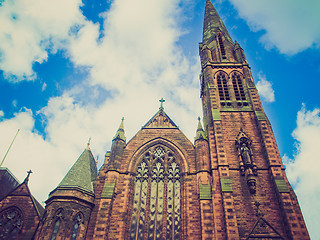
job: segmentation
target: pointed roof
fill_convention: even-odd
[[[217,12],[212,3],[211,0],[207,0],[206,3],[203,32],[203,43],[208,43],[208,44],[215,39],[215,38],[218,33],[219,32],[223,33],[224,37],[229,41],[232,43],[232,40],[225,26]]]
[[[87,147],[80,156],[60,183],[57,188],[68,187],[66,188],[76,187],[80,188],[89,192],[94,193],[92,182],[97,179],[97,168],[95,160],[89,147],[88,145]]]
[[[3,199],[14,196],[20,197],[26,197],[26,196],[30,197],[32,204],[37,214],[40,218],[42,217],[44,213],[44,209],[42,205],[37,201],[33,195],[32,195],[28,186],[29,176],[31,172],[29,171],[27,176],[24,181],[9,192],[6,196],[1,199],[0,198],[0,203]]]
[[[176,124],[175,124],[165,112],[163,106],[161,105],[158,112],[141,128],[178,128]]]
[[[198,125],[196,133],[195,141],[202,139],[207,139],[206,135],[202,127],[201,120],[199,116],[198,118]]]
[[[122,141],[126,142],[126,140],[124,128],[124,118],[122,118],[121,121],[121,123],[112,141],[116,140],[120,139],[118,140],[124,140]]]

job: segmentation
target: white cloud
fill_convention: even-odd
[[[84,19],[79,8],[82,4],[81,0],[71,0],[67,1],[59,0],[54,1],[46,0],[13,0],[2,2],[0,9],[0,20],[1,24],[0,31],[0,69],[4,71],[5,77],[12,81],[30,80],[35,79],[36,75],[32,68],[33,63],[37,62],[41,63],[47,59],[49,51],[54,51],[65,46],[68,41],[70,28],[75,25],[82,24]]]
[[[44,82],[42,86],[42,89],[40,90],[45,91],[47,87],[47,84]]]
[[[303,105],[301,110],[297,113],[297,126],[292,135],[296,141],[296,151],[292,161],[285,155],[284,160],[287,164],[287,172],[290,182],[294,185],[295,191],[299,197],[299,201],[307,224],[311,239],[320,239],[320,233],[318,229],[320,222],[319,218],[320,212],[318,207],[320,203],[320,174],[319,176],[320,168],[319,154],[320,132],[320,109],[315,109],[312,111],[306,110],[305,106]]]
[[[265,75],[261,73],[258,73],[258,77],[259,79],[257,83],[256,82],[256,86],[258,90],[260,97],[262,97],[263,100],[267,102],[273,102],[275,101],[275,97],[274,90],[273,90],[271,82],[270,82],[267,80]]]
[[[0,139],[5,143],[18,127],[22,129],[9,155],[5,165],[22,181],[25,176],[27,170],[32,169],[33,173],[29,182],[31,190],[40,201],[46,200],[48,193],[55,188],[86,146],[89,137],[92,137],[91,147],[95,156],[99,155],[101,164],[106,150],[110,150],[111,141],[120,123],[122,117],[125,117],[125,132],[128,140],[155,114],[159,107],[158,100],[162,97],[166,98],[165,110],[187,136],[192,140],[195,134],[197,123],[197,118],[201,112],[198,75],[200,71],[200,64],[197,57],[193,61],[187,60],[176,44],[181,32],[176,20],[180,15],[178,0],[151,1],[147,0],[132,1],[126,0],[120,0],[113,2],[110,11],[103,14],[105,18],[104,27],[105,31],[103,37],[98,40],[99,32],[99,26],[88,21],[84,22],[78,33],[71,36],[55,33],[61,39],[66,38],[69,42],[65,47],[71,59],[78,68],[84,67],[89,69],[89,78],[78,83],[58,97],[51,98],[46,106],[36,113],[29,111],[17,114],[14,118],[0,122],[0,130],[5,129],[4,134],[0,135]],[[46,139],[44,139],[34,129],[34,114],[40,115],[45,122]],[[30,58],[29,65],[35,58],[34,54],[26,53]],[[0,144],[0,154],[4,151],[6,144]],[[70,9],[74,8],[73,12],[77,12],[78,5],[74,4]],[[20,126],[24,122],[28,123],[26,127]],[[69,26],[75,21],[66,21]],[[146,12],[146,6],[153,10]],[[57,23],[47,23],[48,27]],[[103,101],[99,96],[102,92]],[[55,21],[53,15],[51,20]]]
[[[320,19],[319,10],[320,12],[320,1],[316,0],[313,0],[305,2],[298,0],[284,0],[280,1],[276,0],[262,0],[258,1],[254,0],[229,0],[237,9],[241,18],[245,19],[253,31],[265,31],[260,40],[268,48],[276,47],[282,53],[292,55],[304,50],[313,46],[319,46],[320,42],[320,29],[318,26]]]

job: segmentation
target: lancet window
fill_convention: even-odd
[[[181,220],[180,209],[181,205],[180,200],[181,185],[180,180],[180,168],[173,153],[168,149],[162,146],[157,146],[149,149],[142,157],[142,162],[138,165],[136,173],[135,189],[133,203],[131,226],[130,235],[130,239],[143,239],[146,235],[148,239],[181,239]]]
[[[77,213],[74,218],[73,221],[74,219],[74,224],[72,233],[71,238],[71,240],[75,240],[77,237],[81,223],[83,222],[83,217],[82,213]]]
[[[232,76],[232,80],[235,96],[237,101],[245,101],[246,99],[243,87],[243,84],[242,79],[240,75],[241,74],[235,73]]]
[[[58,209],[55,215],[55,222],[51,238],[51,240],[55,240],[59,231],[59,230],[61,223],[62,220],[64,216],[64,212],[63,209]]]
[[[14,207],[10,207],[0,213],[0,239],[15,239],[17,235],[21,230],[23,226],[22,215],[22,213],[18,208]]]
[[[222,101],[230,100],[230,97],[228,89],[227,81],[227,77],[225,73],[219,72],[217,75],[217,81],[218,89],[221,102]]]

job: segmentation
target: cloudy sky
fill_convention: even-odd
[[[100,167],[106,151],[110,149],[111,140],[120,123],[121,118],[125,117],[126,136],[129,140],[151,117],[158,110],[160,97],[166,98],[165,110],[192,142],[197,124],[197,117],[202,115],[199,94],[199,80],[200,67],[198,53],[198,43],[201,39],[205,0],[97,0],[93,1],[85,0],[0,0],[0,156],[4,156],[18,129],[19,133],[3,165],[9,168],[20,181],[24,179],[27,170],[32,169],[33,173],[30,180],[31,191],[41,203],[45,201],[50,191],[54,189],[84,149],[90,136],[92,150]],[[311,235],[315,240],[320,238],[319,222],[320,208],[320,162],[318,150],[320,145],[320,81],[320,29],[318,25],[320,18],[320,2],[316,0],[301,1],[297,0],[216,0],[214,4],[234,40],[238,41],[245,51],[249,63],[266,112],[271,122],[289,178],[298,196]]]

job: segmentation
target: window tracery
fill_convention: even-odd
[[[22,217],[22,213],[18,208],[14,207],[10,207],[0,213],[0,239],[15,239],[16,235],[22,230],[23,224]]]
[[[227,77],[225,73],[219,72],[217,75],[217,82],[218,88],[220,99],[221,101],[225,101],[230,100],[230,97],[227,82]]]
[[[181,224],[180,207],[180,167],[176,161],[173,153],[168,149],[162,146],[156,146],[149,149],[142,157],[142,162],[138,165],[136,173],[135,189],[133,203],[132,217],[130,233],[130,239],[143,239],[146,233],[149,239],[160,239],[164,238],[169,239],[180,239]]]
[[[237,101],[245,101],[246,99],[243,86],[242,79],[240,75],[241,74],[235,73],[232,76],[232,80],[235,96]]]

